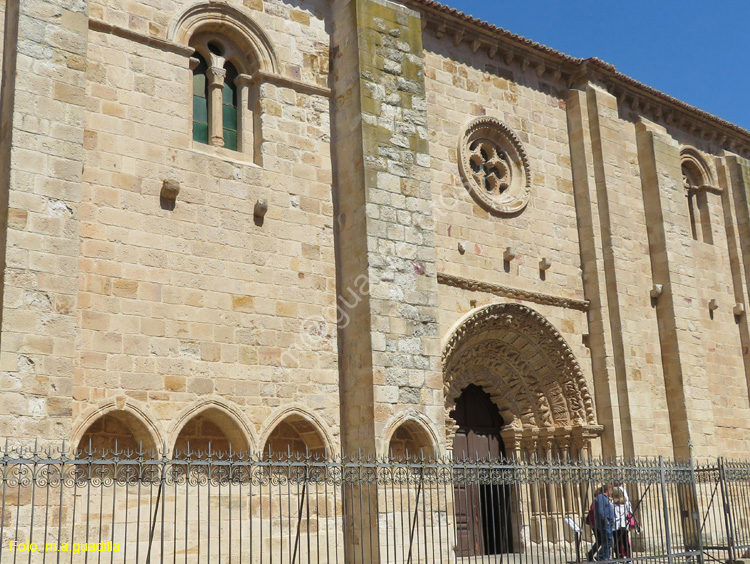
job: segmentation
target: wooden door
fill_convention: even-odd
[[[458,476],[454,488],[457,543],[457,556],[461,557],[511,552],[509,490],[507,486],[467,484]],[[498,410],[487,393],[477,386],[469,385],[456,402],[456,408],[452,415],[458,426],[453,446],[453,460],[498,460],[504,453],[504,447],[500,433],[503,422]]]

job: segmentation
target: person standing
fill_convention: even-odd
[[[596,526],[594,514],[594,502],[592,502],[588,515],[585,521],[585,523],[591,527],[595,536],[595,541],[588,552],[587,557],[588,562],[592,562],[594,558],[601,546],[602,540],[598,530]],[[599,487],[594,492],[594,501],[601,493],[603,488]]]
[[[614,487],[612,491],[612,500],[614,508],[614,529],[613,538],[614,554],[619,558],[630,558],[631,554],[629,538],[628,521],[628,516],[632,510],[630,503],[622,487]]]
[[[624,496],[626,503],[630,504],[630,500],[629,495],[626,488],[624,484],[621,480],[618,479],[613,481],[613,488],[620,488],[621,491]]]
[[[600,541],[600,548],[597,556],[597,560],[602,561],[606,561],[610,559],[613,542],[613,533],[615,522],[613,505],[610,499],[610,485],[604,484],[601,492],[594,501],[594,515],[596,534]]]

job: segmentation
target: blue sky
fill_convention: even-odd
[[[594,56],[614,65],[620,71],[642,82],[744,128],[750,130],[750,0],[716,0],[712,2],[692,0],[633,0],[626,2],[611,0],[529,0],[512,2],[501,0],[441,0],[447,5],[573,56],[586,58]]]

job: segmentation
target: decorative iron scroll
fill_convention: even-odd
[[[505,459],[483,460],[454,460],[450,457],[432,459],[419,456],[407,458],[362,456],[326,456],[292,454],[270,458],[250,453],[235,453],[213,457],[186,459],[163,456],[123,458],[118,451],[89,451],[84,457],[72,458],[59,451],[11,449],[0,452],[0,478],[7,487],[104,487],[143,484],[206,486],[248,485],[257,486],[285,486],[290,484],[366,485],[433,484],[566,484],[587,482],[602,483],[616,481],[638,483],[659,483],[663,472],[668,483],[689,483],[693,478],[690,463],[647,459],[631,461],[577,460],[513,460]],[[750,466],[745,463],[726,463],[723,470],[726,477],[736,481],[750,481]],[[702,477],[708,469],[698,468],[696,474]]]

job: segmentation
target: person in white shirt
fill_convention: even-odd
[[[630,503],[630,499],[627,491],[624,484],[620,481],[618,480],[614,480],[613,483],[613,488],[619,488],[621,489],[627,503]]]
[[[631,504],[623,487],[613,487],[612,498],[614,509],[613,551],[616,558],[629,558],[632,556],[629,538],[628,517],[632,510]]]

